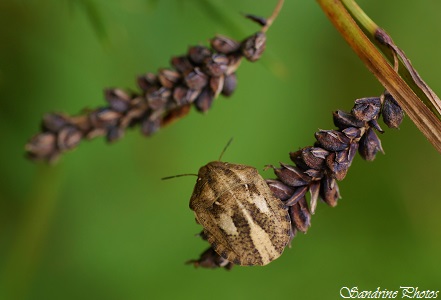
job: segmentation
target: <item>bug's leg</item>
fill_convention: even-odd
[[[188,264],[193,264],[195,267],[210,268],[212,269],[222,267],[228,270],[232,268],[234,264],[230,262],[216,253],[212,247],[210,247],[201,254],[199,259],[195,260],[190,260],[185,263]]]

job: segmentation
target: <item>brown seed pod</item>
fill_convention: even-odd
[[[244,165],[232,164],[215,160],[200,168],[197,181],[190,202],[190,208],[194,211],[197,222],[204,227],[203,233],[214,250],[222,257],[230,262],[240,265],[265,265],[279,257],[290,240],[291,232],[290,217],[283,203],[273,195],[271,190],[255,168]]]

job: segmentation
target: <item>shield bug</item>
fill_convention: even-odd
[[[289,214],[284,204],[274,196],[265,181],[255,168],[249,166],[218,161],[213,161],[199,169],[197,182],[190,200],[190,208],[194,211],[197,222],[203,226],[203,235],[218,254],[230,262],[240,265],[265,265],[279,257],[290,240],[291,226]]]
[[[291,226],[289,214],[280,199],[275,198],[264,180],[255,168],[248,166],[217,161],[213,161],[200,168],[196,185],[190,200],[190,208],[194,211],[197,222],[204,227],[203,234],[216,252],[221,256],[234,264],[243,265],[265,265],[280,256],[290,239]]]

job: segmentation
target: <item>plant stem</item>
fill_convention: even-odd
[[[420,89],[414,82],[414,78],[404,77],[406,81],[397,73],[379,50],[363,32],[357,24],[352,16],[361,24],[367,33],[375,37],[380,29],[352,0],[316,0],[330,20],[336,28],[367,67],[379,81],[392,95],[398,102],[418,128],[426,137],[430,141],[437,151],[441,153],[441,121],[438,114],[428,108],[423,102],[421,93],[415,93],[414,89],[410,87],[412,85],[415,89]],[[347,7],[353,15],[353,16],[346,10]],[[389,57],[392,57],[391,53],[389,48]],[[430,101],[430,99],[425,99],[425,102]],[[406,69],[400,66],[400,70]],[[409,79],[413,84],[408,83]]]

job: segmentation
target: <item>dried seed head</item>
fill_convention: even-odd
[[[214,99],[214,93],[208,88],[206,88],[202,90],[202,91],[196,99],[195,102],[195,106],[197,110],[201,112],[205,112],[209,110],[211,106]]]
[[[311,218],[311,217],[305,197],[303,197],[294,205],[289,208],[289,212],[291,219],[297,230],[302,231],[300,232],[306,233],[311,224],[310,222]]]
[[[297,187],[294,192],[284,203],[287,206],[292,206],[296,204],[304,197],[309,188],[309,186],[299,186],[301,187]]]
[[[211,56],[212,52],[207,47],[201,46],[192,46],[194,47],[190,47],[188,51],[188,56],[189,58],[193,63],[198,65],[203,63],[205,59]]]
[[[355,104],[351,111],[354,116],[358,119],[362,121],[370,121],[376,118],[380,112],[381,108],[381,101],[379,97],[370,97],[366,98],[363,98],[355,100]]]
[[[150,109],[154,110],[158,110],[164,108],[168,100],[172,95],[171,90],[165,87],[162,87],[158,89],[151,92],[146,95],[147,102]]]
[[[400,125],[404,117],[404,113],[402,109],[398,103],[393,97],[390,93],[386,92],[384,95],[384,100],[382,112],[383,120],[386,125],[390,128],[399,128]]]
[[[341,132],[334,130],[319,130],[321,131],[315,133],[315,136],[319,144],[324,148],[329,151],[339,151],[343,150],[349,146],[350,140],[346,135]]]
[[[323,174],[324,170],[321,170],[309,169],[303,172],[310,177],[314,181],[319,180],[323,177],[324,173]]]
[[[360,139],[359,152],[362,158],[368,161],[372,161],[375,159],[376,153],[380,151],[384,154],[384,152],[382,148],[380,139],[378,137],[372,128],[369,128],[363,137]]]
[[[57,113],[50,113],[44,115],[42,125],[43,130],[45,130],[50,131],[55,133],[62,129],[62,128],[68,124],[68,121],[67,116]]]
[[[310,177],[303,173],[303,172],[300,168],[288,165],[281,163],[281,168],[275,168],[273,167],[275,175],[284,183],[290,186],[294,187],[306,185],[312,180]]]
[[[295,163],[297,167],[298,167],[303,170],[306,170],[310,168],[305,162],[302,157],[302,149],[301,149],[294,152],[291,152],[289,153],[291,161]]]
[[[351,114],[340,110],[338,110],[333,112],[333,119],[335,126],[336,126],[341,130],[342,130],[348,127],[356,127],[360,128],[365,126],[366,124],[365,122],[358,119]]]
[[[359,147],[359,143],[351,143],[349,148],[348,153],[349,166],[350,166],[356,154]]]
[[[195,100],[200,93],[200,92],[201,91],[188,89],[186,86],[180,85],[176,87],[175,87],[173,91],[173,98],[178,105],[178,106],[190,104]]]
[[[168,69],[160,69],[158,75],[159,82],[160,82],[163,87],[170,89],[172,89],[180,79],[181,77],[180,73],[176,71]]]
[[[259,16],[258,16],[251,14],[245,14],[244,16],[248,19],[249,19],[254,22],[262,26],[262,27],[266,25],[267,25],[268,20],[266,18]]]
[[[263,53],[265,49],[266,41],[266,36],[263,32],[259,32],[249,37],[242,42],[242,52],[245,58],[249,59],[248,60],[253,62],[259,59]]]
[[[306,165],[310,168],[317,170],[321,170],[323,168],[325,159],[328,154],[329,156],[329,152],[319,147],[306,147],[301,150],[301,155],[302,159]]]
[[[116,125],[121,115],[121,114],[108,108],[101,108],[96,110],[95,110],[90,113],[89,116],[90,123],[91,123],[93,128],[107,128],[105,127]]]
[[[206,86],[208,82],[208,76],[204,73],[197,67],[193,70],[193,71],[187,74],[184,79],[187,86],[191,89],[196,90],[200,90]]]
[[[350,163],[348,156],[349,152],[349,150],[342,150],[344,151],[334,152],[329,155],[326,160],[326,163],[334,178],[339,181],[343,180],[347,173]]]
[[[378,132],[383,133],[384,133],[384,132],[378,122],[377,119],[374,119],[368,122],[368,123],[370,127],[372,127],[378,131]]]
[[[361,128],[349,127],[341,131],[351,140],[359,140],[364,133],[365,131],[364,127]]]
[[[283,201],[286,201],[294,193],[294,189],[291,187],[284,184],[280,181],[276,180],[267,179],[266,182],[270,189],[273,193],[275,197]]]
[[[216,51],[220,53],[227,54],[238,51],[240,47],[240,43],[228,37],[220,35],[216,35],[216,37],[210,40],[211,47]]]
[[[174,122],[178,119],[183,117],[189,113],[192,105],[188,104],[187,105],[181,106],[166,113],[162,119],[161,120],[160,125],[161,127],[165,126]]]
[[[213,76],[220,76],[224,74],[227,71],[229,60],[224,54],[213,54],[213,55],[207,58],[204,62],[204,69],[208,75]]]
[[[109,142],[114,142],[118,140],[124,136],[124,129],[118,126],[112,126],[107,129],[106,140]]]
[[[319,181],[315,181],[310,185],[310,189],[309,190],[311,195],[310,202],[310,210],[311,214],[315,214],[315,212],[320,191],[320,183]]]
[[[81,140],[82,136],[82,133],[76,128],[72,126],[67,126],[60,130],[58,134],[57,139],[57,145],[58,149],[62,151],[66,150],[71,149],[77,146]]]
[[[149,136],[153,134],[157,131],[159,130],[161,122],[160,118],[155,118],[147,117],[149,118],[144,118],[141,122],[141,131],[145,136]]]
[[[29,141],[25,146],[25,150],[33,157],[31,158],[40,159],[45,159],[51,156],[56,150],[56,134],[49,132],[43,132],[32,137]]]
[[[121,112],[121,113],[125,112],[129,109],[131,97],[124,91],[120,89],[105,89],[104,92],[107,103],[108,102],[111,109],[117,112]]]
[[[222,91],[221,90],[222,95],[227,96],[227,97],[232,95],[235,90],[237,85],[237,81],[236,74],[234,73],[230,74],[225,77],[223,86]]]
[[[152,73],[146,73],[146,74],[139,76],[138,75],[137,81],[138,85],[143,91],[147,91],[152,88],[157,87],[159,84],[159,82],[156,75]]]
[[[340,195],[338,186],[334,178],[329,177],[325,177],[321,179],[320,184],[321,182],[320,191],[320,196],[323,201],[332,207],[334,207],[337,205],[337,201],[341,198]]]
[[[174,58],[173,56],[170,62],[173,67],[174,68],[179,72],[184,74],[190,72],[193,68],[193,66],[187,57],[188,56],[175,56]]]
[[[242,60],[242,55],[241,55],[237,53],[233,53],[233,54],[228,55],[229,62],[228,63],[228,67],[225,73],[225,75],[229,75],[235,72],[236,72],[237,68],[239,67]]]
[[[214,96],[213,97],[215,98],[222,92],[224,85],[225,76],[223,75],[216,77],[211,77],[210,80],[209,84],[212,92],[213,92]]]

